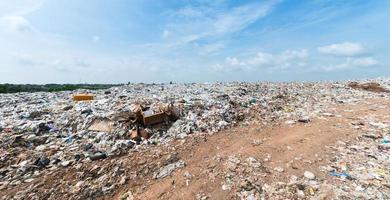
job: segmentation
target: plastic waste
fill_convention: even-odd
[[[345,178],[349,180],[353,180],[354,178],[350,175],[349,174],[344,172],[340,173],[338,173],[334,171],[329,174],[332,176],[333,176],[341,178],[345,177]]]
[[[390,142],[389,141],[388,136],[384,136],[382,142],[382,144],[386,144]]]
[[[69,136],[65,138],[64,137],[64,142],[69,144],[73,142],[74,138],[74,137],[75,136],[71,135]]]
[[[101,152],[98,152],[94,153],[95,154],[89,156],[89,158],[93,161],[101,159],[103,159],[107,158],[107,155],[105,153]]]

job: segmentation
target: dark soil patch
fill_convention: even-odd
[[[348,84],[348,88],[349,87],[353,89],[357,89],[364,90],[372,92],[379,92],[377,93],[386,92],[390,92],[390,90],[386,89],[379,84],[374,82],[372,82],[360,84],[356,82],[352,82]]]

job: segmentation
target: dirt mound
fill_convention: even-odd
[[[348,88],[349,87],[353,89],[357,89],[364,90],[372,92],[390,92],[390,90],[386,89],[379,84],[374,82],[364,83],[360,84],[356,82],[352,82],[348,84]]]

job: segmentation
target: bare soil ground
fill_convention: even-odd
[[[389,90],[381,86],[380,84],[373,82],[366,83],[360,84],[356,82],[351,82],[348,86],[354,89],[364,90],[374,92],[380,93],[383,92],[390,92]]]

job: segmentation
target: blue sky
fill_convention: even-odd
[[[321,0],[300,1],[296,0],[238,1],[228,0],[82,0],[15,0],[0,2],[0,83],[85,83],[160,82],[170,82],[259,81],[334,80],[390,76],[390,1],[379,1],[355,0],[351,1]]]

